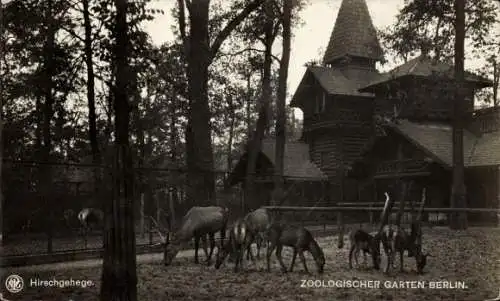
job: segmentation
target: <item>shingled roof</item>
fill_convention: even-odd
[[[323,60],[325,65],[331,63],[335,60],[347,56],[345,55],[367,58],[375,60],[383,60],[383,51],[380,46],[374,26],[365,0],[343,0],[337,16],[335,24]]]
[[[286,177],[302,179],[327,179],[327,176],[310,160],[309,153],[309,148],[307,144],[302,142],[294,141],[285,143],[284,164],[284,176]],[[275,139],[265,139],[262,143],[262,151],[264,154],[271,162],[275,166]]]
[[[449,78],[454,78],[454,66],[449,64],[432,60],[426,56],[422,55],[411,60],[404,64],[397,67],[386,73],[385,72],[361,89],[360,92],[371,92],[372,89],[384,83],[407,76],[421,77],[440,76],[445,76]],[[472,83],[475,83],[481,86],[486,87],[491,86],[492,82],[489,80],[481,77],[470,72],[465,72],[465,80]]]
[[[310,159],[308,145],[302,142],[296,141],[291,142],[287,141],[285,144],[284,165],[284,176],[291,180],[323,181],[327,179],[327,175],[322,172]],[[247,152],[241,157],[231,173],[228,184],[233,185],[243,180],[247,162]],[[262,156],[274,166],[276,165],[275,156],[275,140],[268,138],[262,141],[262,148],[260,154]],[[258,163],[257,165],[262,165]]]
[[[331,95],[341,95],[356,96],[373,97],[373,93],[361,92],[359,90],[360,88],[365,86],[380,75],[376,70],[365,70],[361,73],[358,73],[356,77],[347,77],[347,75],[343,73],[341,69],[337,69],[320,66],[309,66],[306,71],[290,103],[292,107],[296,106],[303,92],[307,93],[308,81],[311,77],[315,79],[324,90],[327,93]]]
[[[317,66],[314,66],[307,68],[314,76],[326,92],[330,94],[357,96],[372,96],[372,94],[359,92],[359,89],[375,78],[380,77],[379,73],[374,70],[373,71],[367,70],[355,78],[349,78],[344,75],[341,70],[325,67]]]
[[[386,125],[399,133],[418,147],[427,153],[439,162],[447,167],[452,167],[452,151],[453,147],[452,140],[452,128],[449,124],[429,123],[417,123],[406,120],[399,120],[395,122]],[[500,132],[492,132],[477,136],[467,130],[464,130],[464,164],[466,167],[489,166],[500,165]]]

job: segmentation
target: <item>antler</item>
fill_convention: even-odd
[[[167,236],[164,236],[162,232],[161,231],[161,227],[157,221],[151,216],[147,216],[155,225],[156,226],[156,230],[161,239],[164,243],[168,242],[168,233]]]
[[[384,192],[385,198],[386,198],[383,210],[381,214],[381,218],[380,225],[378,233],[380,234],[381,233],[383,228],[385,225],[385,219],[390,213],[389,209],[390,205],[390,197],[388,193],[389,192]]]
[[[422,191],[422,195],[421,202],[419,210],[417,214],[417,221],[420,222],[421,222],[422,214],[426,199],[426,187],[424,187]]]

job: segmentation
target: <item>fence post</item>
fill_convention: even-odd
[[[145,239],[145,225],[144,206],[144,193],[141,193],[140,200],[140,228],[141,238]]]
[[[345,229],[344,228],[342,212],[341,211],[337,211],[337,229],[339,233],[338,243],[338,247],[341,248],[343,247],[343,238]]]
[[[373,217],[374,212],[371,210],[370,210],[369,215],[369,219],[370,225],[373,225],[374,224]],[[374,202],[370,203],[369,208],[371,208],[369,209],[373,208],[373,203]]]
[[[152,222],[151,219],[148,223],[149,241],[149,245],[152,245],[153,243],[153,237],[152,226]]]

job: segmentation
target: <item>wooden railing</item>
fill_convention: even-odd
[[[345,223],[350,224],[367,224],[374,225],[374,214],[378,218],[377,213],[381,213],[383,209],[383,202],[363,202],[359,203],[337,203],[337,206],[321,207],[308,207],[286,206],[267,206],[263,208],[279,214],[290,214],[294,215],[306,212],[309,216],[311,213],[322,214],[336,217],[332,218],[319,220],[316,219],[314,225],[321,226],[326,230],[331,223],[337,223],[337,229]],[[423,208],[424,215],[427,215],[427,220],[424,220],[424,223],[431,227],[435,224],[443,223],[447,224],[449,220],[448,215],[452,213],[464,212],[470,214],[488,214],[495,215],[500,221],[500,209],[492,208]],[[353,212],[356,217],[365,217],[361,219],[353,221],[348,218]],[[414,212],[415,209],[405,206],[404,213]],[[390,214],[393,214],[399,210],[399,204],[395,203],[392,208],[397,208]],[[301,223],[311,225],[313,224],[302,220]],[[368,218],[361,213],[368,213],[371,218]],[[295,217],[294,221],[301,220]]]
[[[407,172],[426,171],[427,167],[428,167],[430,163],[422,160],[410,159],[405,159],[403,160],[398,160],[384,161],[378,164],[377,169],[377,174],[384,174],[402,172]]]

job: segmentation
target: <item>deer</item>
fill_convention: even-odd
[[[293,247],[293,256],[289,271],[292,272],[297,255],[299,255],[306,273],[309,273],[304,255],[304,251],[309,251],[314,259],[319,273],[322,274],[324,270],[325,258],[323,251],[316,241],[313,236],[306,228],[297,226],[285,225],[278,223],[274,223],[270,225],[267,234],[268,245],[267,254],[267,271],[270,272],[270,258],[273,251],[276,250],[275,254],[281,266],[281,272],[286,273],[287,269],[283,262],[282,255],[283,246]]]
[[[81,225],[85,235],[93,229],[93,228],[102,227],[103,223],[104,215],[102,210],[95,208],[84,208],[78,213],[77,217],[80,222]]]
[[[366,253],[370,254],[372,258],[374,268],[377,270],[379,269],[381,260],[380,247],[380,241],[377,235],[372,236],[372,235],[361,229],[356,230],[351,232],[349,236],[350,243],[349,260],[349,268],[352,269],[352,257],[354,256],[355,261],[358,266],[358,256],[360,251],[363,251],[364,259],[365,264],[367,262]]]
[[[400,271],[404,272],[404,252],[408,250],[408,257],[414,257],[416,261],[417,273],[421,274],[427,263],[427,258],[432,256],[428,253],[424,254],[422,251],[422,238],[421,219],[426,197],[425,187],[422,192],[422,199],[416,219],[412,220],[410,224],[410,235],[399,225],[394,225],[390,224],[386,225],[381,224],[381,228],[378,234],[386,255],[387,257],[387,263],[384,272],[389,274],[390,266],[394,267],[394,261],[396,253],[400,253]],[[390,211],[389,198],[387,198],[385,207],[384,208],[383,217],[387,211]],[[386,196],[388,196],[386,191]]]
[[[229,209],[216,206],[201,207],[195,206],[190,209],[182,219],[179,229],[170,235],[170,232],[165,236],[158,230],[163,242],[162,243],[164,250],[163,262],[165,266],[169,266],[183,246],[192,239],[194,239],[195,247],[195,256],[194,260],[197,265],[199,262],[198,253],[200,238],[204,243],[204,251],[207,258],[206,261],[207,265],[210,265],[211,259],[215,246],[215,233],[220,232],[221,241],[225,240]],[[210,239],[210,253],[207,249],[206,238]]]
[[[244,218],[244,220],[248,228],[252,233],[254,239],[253,242],[255,242],[257,247],[257,252],[256,257],[260,259],[260,250],[262,246],[266,239],[265,236],[268,229],[271,224],[271,218],[269,213],[267,209],[263,208],[260,208],[255,210],[248,213]],[[247,260],[253,256],[251,249],[251,242],[247,247]]]
[[[414,257],[416,261],[417,273],[421,274],[427,263],[427,257],[432,257],[429,253],[423,254],[421,248],[421,234],[420,226],[416,223],[411,223],[411,231],[409,235],[402,227],[393,225],[385,225],[381,235],[381,241],[386,255],[388,259],[384,272],[388,274],[390,266],[394,266],[394,261],[396,253],[399,253],[400,257],[400,271],[404,272],[404,252],[408,250],[408,257]]]
[[[242,265],[243,257],[245,250],[248,250],[249,245],[253,242],[254,238],[253,233],[249,228],[248,224],[245,220],[240,218],[230,228],[229,236],[229,240],[225,242],[221,242],[222,247],[220,249],[217,256],[215,267],[217,270],[221,266],[225,259],[229,254],[233,255],[235,262],[234,268],[234,272],[237,272],[240,265]],[[251,260],[254,261],[253,255],[250,253]]]

